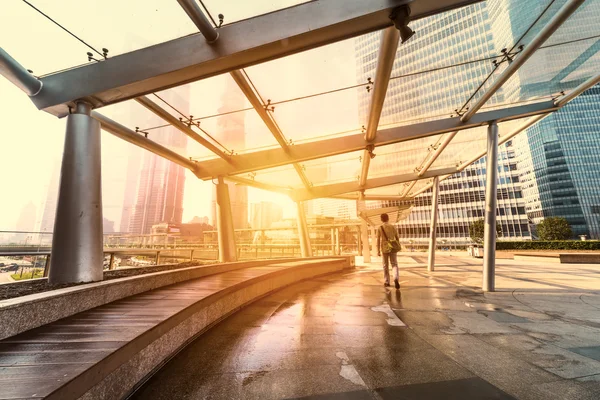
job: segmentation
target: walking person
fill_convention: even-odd
[[[399,237],[397,230],[393,225],[389,224],[389,216],[385,213],[380,216],[382,223],[378,231],[377,240],[378,253],[379,257],[383,254],[384,287],[390,286],[389,264],[391,262],[394,275],[394,284],[396,289],[400,289],[399,280],[399,275],[397,259],[397,252],[400,250]]]

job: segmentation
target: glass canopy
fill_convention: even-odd
[[[247,87],[232,77],[228,59],[217,41],[213,55],[219,67],[200,79],[182,78],[178,85],[168,84],[142,94],[188,127],[194,134],[186,133],[131,99],[96,110],[198,164],[206,180],[220,176],[243,178],[250,184],[261,184],[303,193],[299,200],[364,192],[366,196],[411,197],[429,188],[433,176],[449,176],[487,153],[487,124],[498,119],[500,136],[518,133],[527,117],[556,111],[554,102],[573,91],[580,94],[584,85],[600,71],[600,28],[596,22],[600,12],[600,0],[588,0],[561,24],[554,18],[570,1],[532,0],[527,12],[518,13],[522,2],[490,0],[431,14],[410,23],[417,35],[396,47],[382,47],[383,30],[368,29],[310,43],[287,52],[287,39],[277,42],[281,50],[245,64],[241,71]],[[163,0],[107,1],[86,2],[85,17],[79,12],[81,1],[33,1],[37,10],[23,1],[11,6],[2,15],[1,32],[7,51],[37,75],[86,63],[88,50],[93,54],[88,66],[135,50],[198,33],[198,29],[176,2]],[[201,5],[209,24],[219,26],[219,13],[224,15],[223,28],[233,25],[251,35],[258,29],[250,24],[257,15],[265,22],[289,6],[300,11],[314,2],[291,0],[245,2],[206,0]],[[520,59],[551,23],[555,28],[524,63]],[[290,43],[299,38],[304,27],[300,22],[290,30]],[[389,76],[375,77],[388,59]],[[248,37],[227,41],[228,46],[241,46]],[[108,48],[107,59],[90,49]],[[490,92],[498,80],[505,82],[498,90]],[[6,36],[7,25],[18,42]],[[360,185],[361,175],[367,172],[366,185]],[[209,150],[201,141],[205,140],[218,150]],[[367,140],[368,131],[375,132],[374,138]],[[36,35],[22,34],[33,28]],[[69,30],[72,35],[61,29],[56,22]],[[464,116],[475,107],[474,115]],[[55,19],[55,24],[40,12]]]

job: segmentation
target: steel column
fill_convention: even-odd
[[[362,253],[363,259],[365,263],[371,263],[371,255],[369,243],[369,238],[368,225],[365,219],[361,218],[360,232],[361,236],[362,248]],[[365,197],[364,193],[360,193],[358,202],[362,202],[363,206],[365,201]],[[357,203],[357,210],[362,209],[358,205],[360,203]],[[363,210],[367,207],[362,207]]]
[[[571,101],[579,95],[590,88],[600,83],[600,74],[593,76],[575,88],[564,96],[557,99],[555,103],[556,107],[562,107]]]
[[[43,84],[14,59],[4,50],[0,47],[0,74],[10,81],[31,97],[36,96],[42,89]]]
[[[337,255],[341,255],[340,238],[339,229],[341,228],[336,228],[335,231],[335,254]]]
[[[434,177],[433,182],[432,200],[431,219],[430,227],[429,244],[428,267],[428,272],[433,272],[435,269],[435,260],[437,229],[439,192],[439,177]]]
[[[89,104],[81,102],[76,105],[75,112],[67,117],[67,123],[58,199],[52,244],[52,253],[49,276],[49,283],[63,283],[101,281],[103,277],[103,248],[101,174],[101,156],[100,123],[90,116],[91,108]]]
[[[301,250],[301,255],[303,258],[312,257],[312,249],[310,241],[310,237],[306,220],[306,217],[303,202],[297,202],[297,214],[298,222],[297,220],[299,238]]]
[[[218,178],[218,182],[216,186],[216,207],[218,236],[219,256],[219,261],[224,262],[230,262],[237,261],[237,255],[234,230],[231,206],[228,187],[222,178]]]
[[[495,291],[495,262],[496,240],[496,217],[497,195],[498,157],[498,128],[497,123],[493,122],[488,127],[487,145],[488,149],[487,154],[486,171],[485,217],[484,238],[483,283],[482,290],[490,292]]]

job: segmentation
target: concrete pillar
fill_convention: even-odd
[[[365,264],[366,263],[370,263],[371,261],[371,254],[369,242],[369,238],[368,225],[365,220],[361,220],[361,231],[362,247],[362,251]]]
[[[438,212],[439,188],[439,177],[435,176],[433,182],[431,217],[430,229],[429,244],[428,267],[428,272],[433,272],[435,268],[436,237],[437,235],[436,231],[437,227]]]
[[[495,121],[488,126],[487,139],[486,183],[485,206],[484,246],[483,281],[482,290],[490,292],[495,291],[495,261],[496,239],[496,219],[497,197],[498,154],[498,127]]]
[[[303,204],[302,202],[297,202],[298,231],[301,250],[301,256],[304,258],[308,257],[312,257],[312,249],[310,241],[310,237],[306,220],[306,217]]]
[[[362,241],[361,234],[361,229],[362,228],[358,227],[357,242],[357,247],[358,255],[361,256],[363,255]]]
[[[103,241],[101,179],[101,154],[100,123],[90,116],[91,105],[79,101],[73,113],[67,117],[67,123],[57,206],[52,244],[52,254],[48,279],[50,283],[92,282],[103,280]]]
[[[371,252],[372,256],[377,256],[378,252],[377,245],[377,232],[375,227],[371,227]]]
[[[218,238],[219,260],[221,262],[230,262],[237,261],[237,255],[234,230],[233,223],[231,206],[228,186],[224,183],[223,178],[219,177],[216,187],[216,209]]]
[[[335,231],[335,254],[337,255],[341,255],[340,243],[340,239],[339,228],[336,228]]]

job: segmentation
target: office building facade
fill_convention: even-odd
[[[430,119],[450,116],[468,100],[467,93],[473,93],[491,72],[494,66],[489,58],[499,53],[490,40],[491,28],[487,1],[410,23],[416,33],[407,43],[399,45],[379,126],[409,121],[418,122]],[[440,183],[440,200],[438,226],[438,237],[449,244],[463,245],[470,242],[468,228],[473,221],[483,218],[485,186],[485,157],[463,171]],[[531,237],[515,157],[512,141],[499,150],[498,215],[502,230],[501,238],[526,240]],[[431,214],[431,190],[414,197],[413,209],[409,217],[398,224],[403,242],[426,243],[429,234]],[[356,42],[358,80],[363,81],[375,76],[381,34],[376,33],[360,37]],[[379,169],[388,171],[401,168],[407,157],[397,157],[391,154],[384,161],[372,162],[370,176],[378,175]],[[435,144],[435,138],[409,142],[413,149],[403,148],[403,153],[412,158],[411,153],[423,155],[423,149]],[[370,102],[370,93],[361,93],[359,100],[362,120],[367,121]],[[367,204],[368,208],[386,207],[398,203],[377,201]],[[501,91],[491,100],[490,104],[502,102],[504,97]],[[416,156],[413,161],[415,169],[423,159]],[[479,90],[486,90],[492,79]],[[376,153],[386,151],[379,148]]]

